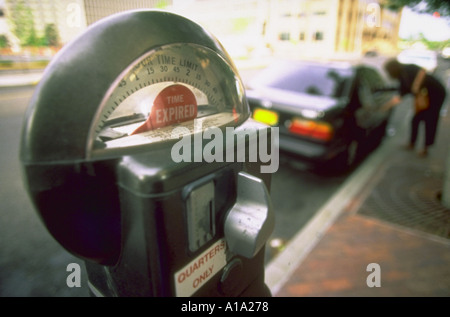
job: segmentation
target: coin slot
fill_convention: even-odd
[[[214,186],[214,182],[211,181],[196,188],[191,191],[186,202],[187,203],[186,210],[187,214],[188,230],[189,250],[193,253],[208,242],[214,237],[216,229],[215,226],[215,207]]]

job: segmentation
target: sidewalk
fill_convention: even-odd
[[[409,126],[396,136],[386,139],[378,150],[365,161],[342,188],[286,247],[266,268],[266,282],[275,297],[353,296],[382,297],[450,296],[450,211],[441,204],[439,196],[442,190],[448,152],[450,145],[450,115],[441,117],[436,143],[427,158],[423,158],[401,148],[407,139]],[[367,281],[376,281],[379,276],[380,287],[369,287]],[[371,263],[379,264],[379,270],[371,267]]]
[[[44,70],[33,70],[25,70],[16,72],[8,71],[0,71],[0,87],[17,87],[24,86],[37,85],[42,77]]]

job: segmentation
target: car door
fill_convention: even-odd
[[[377,89],[384,86],[384,81],[380,74],[374,69],[367,67],[362,67],[359,72],[358,88],[358,95],[360,107],[356,112],[356,119],[358,126],[366,130],[366,134],[368,134],[373,130],[384,124],[388,117],[388,112],[382,110],[381,107],[388,99],[386,92],[380,91]]]
[[[358,78],[357,83],[357,94],[358,102],[359,106],[355,113],[356,121],[357,125],[361,128],[367,133],[369,132],[374,123],[373,120],[373,114],[375,111],[376,106],[375,101],[372,95],[370,84],[366,68],[360,68],[357,74]]]
[[[391,89],[387,89],[387,84],[379,72],[375,69],[367,68],[367,75],[368,83],[370,88],[372,101],[374,105],[373,109],[379,121],[383,122],[388,119],[390,112],[382,109],[382,106],[386,104],[392,97],[396,90]]]

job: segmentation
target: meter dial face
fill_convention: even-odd
[[[223,58],[213,50],[198,45],[182,43],[163,46],[148,52],[127,68],[111,87],[104,98],[91,127],[87,152],[92,157],[101,157],[124,153],[130,153],[131,149],[141,150],[156,144],[162,144],[179,139],[180,134],[173,131],[184,131],[183,135],[198,133],[209,127],[222,127],[238,125],[248,118],[249,112],[245,97],[244,89],[232,66]],[[174,130],[180,127],[184,129]]]

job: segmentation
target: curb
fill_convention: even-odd
[[[304,229],[300,230],[289,242],[285,247],[285,250],[279,254],[267,264],[265,271],[265,281],[274,296],[275,296],[291,277],[295,272],[302,262],[314,248],[328,230],[351,202],[351,201],[369,181],[390,152],[395,143],[396,137],[392,137],[384,140],[380,147],[367,158],[352,174],[341,187],[338,192],[334,194],[305,226]]]
[[[0,87],[7,88],[27,86],[36,86],[40,81],[43,75],[43,72],[34,72],[30,73],[8,74],[0,74]]]

